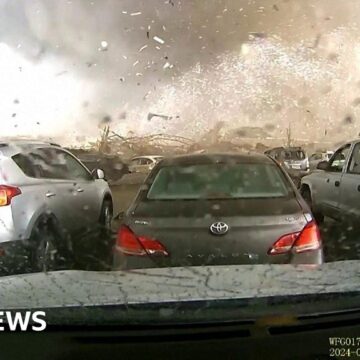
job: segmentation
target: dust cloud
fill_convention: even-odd
[[[360,54],[359,29],[360,3],[356,0],[339,1],[335,0],[284,0],[280,1],[194,0],[102,0],[92,1],[78,0],[50,2],[43,0],[0,0],[0,46],[1,86],[0,113],[7,135],[44,135],[66,142],[85,142],[99,134],[99,128],[105,124],[124,135],[131,131],[139,134],[163,132],[195,137],[222,122],[224,136],[230,136],[241,127],[249,126],[265,127],[271,136],[282,137],[290,125],[296,138],[316,140],[326,137],[330,140],[341,140],[360,132],[358,119],[360,90],[359,58]],[[162,117],[149,117],[149,113],[162,115]]]

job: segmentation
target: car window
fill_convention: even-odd
[[[328,171],[333,172],[342,172],[344,166],[346,162],[346,160],[350,150],[350,145],[346,145],[346,146],[336,152],[332,158],[329,164]]]
[[[22,170],[27,176],[36,178],[53,179],[67,179],[66,168],[63,164],[59,163],[54,149],[50,149],[42,148],[30,152],[18,154],[12,157],[15,162]]]
[[[176,199],[198,199],[235,198],[256,198],[283,197],[288,195],[287,187],[279,169],[275,165],[255,164],[241,164],[237,165],[217,164],[209,165],[179,166],[169,166],[161,168],[156,177],[149,191],[147,198],[153,200]]]
[[[322,154],[314,154],[310,157],[310,161],[315,160],[321,160],[322,158]]]
[[[356,174],[360,175],[360,143],[357,143],[354,148],[353,152],[352,153],[350,162],[349,167],[347,172],[349,173]]]
[[[279,160],[281,156],[281,152],[275,150],[271,150],[267,152],[268,155],[276,160]]]
[[[140,165],[149,165],[153,163],[154,162],[150,159],[146,158],[142,158],[140,161]]]
[[[137,159],[132,159],[131,161],[131,165],[134,166],[140,165],[140,159],[136,158]]]
[[[304,152],[300,150],[295,150],[291,151],[284,151],[283,154],[285,160],[304,160],[306,156]]]
[[[93,179],[91,175],[73,156],[66,152],[59,150],[55,150],[54,155],[53,162],[58,168],[62,170],[62,173],[65,178],[71,180],[85,180],[89,181]]]
[[[37,162],[34,156],[30,154],[24,154],[20,153],[12,157],[14,161],[25,174],[26,175],[33,178],[39,178],[43,177],[43,173],[42,164]]]

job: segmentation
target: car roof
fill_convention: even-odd
[[[295,146],[291,147],[278,147],[272,148],[268,150],[267,151],[267,152],[274,151],[284,151],[282,150],[289,151],[304,151],[304,149],[300,146],[297,147]]]
[[[246,154],[228,153],[209,153],[205,154],[196,154],[182,155],[173,157],[165,158],[160,162],[160,166],[181,165],[196,165],[201,164],[224,163],[233,163],[231,162],[240,163],[265,164],[274,164],[274,162],[269,156],[261,154],[255,153]]]
[[[336,149],[332,152],[334,152],[338,150],[347,145],[355,145],[359,143],[360,143],[360,139],[353,139],[355,140],[345,141],[341,143],[338,143],[334,148]]]
[[[61,148],[61,146],[57,144],[50,142],[32,140],[28,140],[20,139],[18,140],[0,140],[0,154],[4,156],[13,156],[23,151],[27,151],[41,147],[46,147]]]
[[[144,155],[142,156],[137,156],[132,158],[132,160],[139,159],[149,159],[160,158],[158,157],[162,158],[165,156],[161,155]]]

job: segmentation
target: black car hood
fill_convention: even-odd
[[[266,265],[221,266],[213,267],[167,268],[109,272],[66,271],[10,276],[0,278],[0,306],[2,310],[13,309],[58,308],[82,306],[122,305],[177,302],[190,301],[205,301],[235,299],[247,299],[337,293],[354,293],[360,292],[360,261],[345,261],[333,263],[327,263],[320,266]]]

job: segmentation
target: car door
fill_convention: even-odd
[[[339,206],[342,214],[354,220],[358,220],[360,217],[360,142],[354,145],[350,158],[345,171],[341,180],[340,189],[340,197]]]
[[[351,146],[350,144],[346,144],[346,145],[337,150],[330,160],[327,170],[315,173],[314,172],[312,195],[317,205],[321,210],[324,215],[335,218],[339,217],[340,210],[339,206],[340,196],[340,185],[346,166]]]
[[[58,162],[66,168],[66,181],[70,184],[72,184],[72,199],[74,219],[78,231],[82,231],[86,229],[91,229],[98,223],[101,211],[102,203],[101,193],[93,176],[89,172],[74,156],[67,152],[59,149],[56,149]]]
[[[42,147],[35,149],[23,154],[18,154],[14,159],[27,175],[38,180],[36,184],[31,184],[31,191],[34,195],[33,201],[40,203],[44,207],[43,211],[54,215],[59,223],[59,225],[64,232],[71,233],[75,230],[76,221],[74,221],[76,214],[74,212],[75,200],[73,196],[73,184],[66,180],[66,171],[65,167],[59,165],[56,159],[56,155],[53,148]],[[27,162],[29,166],[25,166]]]

